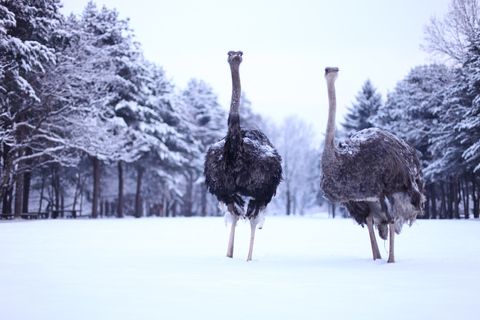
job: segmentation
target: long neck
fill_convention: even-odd
[[[328,120],[327,125],[325,140],[324,151],[335,151],[335,135],[336,127],[335,129],[336,111],[336,101],[335,84],[334,86],[335,79],[330,76],[327,80],[327,84],[329,104]]]
[[[240,118],[240,107],[241,87],[239,71],[239,65],[231,63],[230,68],[231,66],[232,82],[232,94],[230,110],[228,121],[228,135],[238,135],[241,139]]]

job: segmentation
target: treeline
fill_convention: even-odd
[[[433,19],[425,29],[426,48],[433,53],[441,54],[448,59],[448,64],[443,63],[414,67],[403,80],[399,81],[384,103],[370,81],[366,81],[357,98],[357,102],[350,108],[344,127],[346,132],[373,126],[383,128],[409,141],[419,152],[424,174],[427,200],[425,218],[442,219],[480,217],[480,60],[480,29],[477,0],[454,0],[444,20]],[[456,39],[449,38],[451,34],[456,34]]]
[[[180,90],[167,78],[162,68],[146,60],[127,20],[120,20],[116,11],[105,8],[99,9],[91,1],[80,16],[64,17],[59,11],[60,2],[56,0],[35,1],[15,0],[0,2],[0,124],[1,146],[0,196],[3,213],[13,213],[17,218],[24,212],[89,208],[93,218],[101,214],[114,214],[121,217],[125,214],[140,216],[145,211],[154,214],[191,214],[192,186],[199,178],[206,146],[222,136],[225,114],[211,88],[202,81],[192,79],[185,90]],[[29,193],[35,189],[35,200]],[[206,195],[200,201],[207,202]],[[35,208],[28,208],[34,202]]]
[[[138,217],[146,215],[171,216],[214,215],[219,213],[216,200],[206,192],[203,181],[203,161],[208,146],[226,135],[227,111],[220,105],[212,88],[201,80],[193,79],[182,90],[169,80],[161,67],[145,59],[140,44],[136,42],[128,20],[119,19],[117,11],[104,7],[100,9],[90,1],[81,15],[64,16],[59,12],[60,0],[29,1],[25,0],[1,0],[0,8],[0,198],[3,215],[19,218],[23,213],[48,212],[60,214],[73,211],[95,217],[132,215]],[[288,118],[280,129],[252,112],[249,99],[242,95],[242,124],[267,130],[288,164],[286,184],[278,194],[276,208],[287,213],[301,212],[317,203],[318,186],[306,185],[307,173],[317,169],[311,129],[297,118]],[[294,155],[303,155],[307,161],[300,164]],[[286,149],[296,147],[295,153],[287,154]]]
[[[185,88],[179,88],[167,77],[162,67],[146,60],[128,21],[119,19],[116,11],[89,3],[81,15],[65,17],[59,12],[60,0],[0,0],[0,200],[3,214],[21,217],[23,213],[76,211],[96,217],[101,216],[203,216],[220,214],[216,199],[207,193],[203,180],[203,159],[208,146],[225,135],[227,112],[220,104],[212,88],[202,80],[192,79]],[[365,82],[343,123],[343,134],[374,126],[383,128],[407,140],[419,150],[425,178],[427,195],[426,218],[479,218],[480,158],[480,29],[477,0],[453,0],[450,10],[443,21],[433,19],[425,30],[425,49],[449,58],[449,62],[416,67],[389,93],[385,102],[369,80]],[[282,156],[284,179],[268,210],[288,214],[303,214],[310,208],[326,204],[319,186],[320,156],[313,128],[296,117],[290,117],[278,126],[252,112],[250,101],[242,95],[242,125],[265,130]]]

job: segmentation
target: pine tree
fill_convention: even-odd
[[[262,131],[267,132],[267,125],[261,115],[253,111],[251,101],[247,97],[245,92],[242,92],[240,102],[240,117],[242,126],[246,129],[259,129]]]
[[[182,92],[185,102],[193,117],[196,127],[195,137],[202,142],[202,152],[205,152],[210,145],[223,137],[226,133],[226,112],[219,104],[217,95],[214,93],[212,88],[202,80],[192,79],[188,83],[186,89]]]
[[[1,70],[0,97],[1,104],[0,115],[0,133],[2,137],[1,151],[2,155],[2,166],[0,184],[0,199],[7,200],[6,203],[11,203],[11,199],[4,199],[3,194],[13,194],[7,191],[15,184],[15,216],[19,219],[22,209],[22,195],[29,195],[23,191],[23,174],[30,170],[27,158],[31,156],[31,150],[29,146],[29,138],[32,128],[38,127],[37,110],[42,106],[39,94],[42,89],[41,79],[47,66],[55,61],[54,51],[49,45],[48,41],[52,31],[58,26],[62,19],[59,9],[59,0],[31,1],[19,0],[17,1],[1,1],[0,6],[0,57]]]
[[[371,117],[377,113],[382,104],[381,94],[377,92],[371,81],[368,78],[363,85],[361,90],[356,97],[356,103],[353,103],[351,107],[347,107],[349,112],[345,115],[344,122],[342,125],[344,129],[347,133],[359,131],[373,126]]]
[[[378,113],[373,119],[376,125],[399,136],[408,141],[424,154],[427,150],[428,146],[433,133],[438,126],[439,118],[439,113],[448,87],[453,80],[453,74],[450,68],[443,65],[437,65],[433,65],[419,66],[412,69],[404,79],[398,82],[394,90],[389,93],[385,105],[379,109]]]
[[[471,100],[471,104],[465,108],[458,110],[460,120],[456,126],[456,128],[465,142],[465,150],[462,156],[475,173],[480,171],[480,31],[476,29],[476,33],[472,34],[469,40],[468,50],[464,66],[466,81],[466,91]]]
[[[197,159],[192,159],[192,163],[196,163],[195,168],[188,169],[187,182],[187,191],[184,201],[187,205],[187,214],[193,214],[191,208],[194,197],[198,198],[200,202],[200,215],[206,216],[209,209],[209,198],[214,198],[207,193],[203,177],[203,167],[204,155],[210,145],[224,137],[226,133],[226,111],[222,108],[218,102],[218,98],[211,87],[202,80],[191,79],[187,85],[187,87],[183,92],[183,96],[187,107],[192,116],[195,125],[194,130],[194,136],[200,143],[200,149],[202,156]],[[197,188],[195,188],[194,181],[197,181]]]

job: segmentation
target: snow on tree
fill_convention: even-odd
[[[25,156],[30,156],[31,151],[27,143],[27,139],[30,133],[31,126],[36,127],[36,110],[40,105],[39,92],[42,86],[41,79],[47,66],[55,61],[54,50],[48,46],[48,40],[51,32],[58,26],[62,19],[59,9],[59,0],[32,1],[20,0],[18,1],[1,1],[0,6],[0,45],[1,67],[0,99],[1,103],[0,120],[0,128],[2,139],[2,167],[0,183],[0,199],[5,200],[4,195],[10,194],[7,190],[15,184],[15,216],[20,217],[22,203],[23,183],[23,173],[28,169]]]
[[[267,129],[267,125],[265,121],[260,114],[254,112],[252,108],[252,103],[246,96],[245,92],[242,92],[240,100],[240,116],[242,125],[246,125],[245,129],[259,129],[264,132],[268,133]]]
[[[467,148],[462,155],[467,162],[472,167],[474,172],[480,171],[480,88],[480,34],[478,30],[471,38],[466,60],[464,64],[467,78],[467,94],[473,98],[471,107],[467,109],[461,120],[456,127],[460,132],[464,133],[465,141],[467,144]]]
[[[457,116],[456,121],[455,130],[458,134],[457,138],[464,148],[462,157],[466,162],[470,169],[476,172],[480,170],[480,33],[480,29],[471,35],[469,39],[468,51],[465,57],[465,61],[462,70],[465,85],[465,89],[460,88],[460,92],[455,95],[461,98],[463,92],[465,98],[460,100],[465,103],[457,103],[450,112],[454,112]]]
[[[388,94],[387,99],[384,106],[380,107],[377,114],[372,119],[376,125],[399,136],[408,141],[415,147],[423,153],[426,153],[431,138],[439,123],[438,114],[445,96],[445,89],[453,81],[453,75],[450,69],[444,65],[429,65],[414,67],[403,80],[399,81],[393,91]]]
[[[373,127],[373,125],[371,117],[376,114],[379,109],[382,105],[382,101],[381,94],[377,92],[371,81],[368,78],[363,85],[361,90],[356,97],[356,103],[353,103],[351,107],[347,107],[348,112],[344,118],[344,123],[342,123],[343,128],[347,133],[359,131],[368,128]]]
[[[213,90],[208,84],[201,80],[191,79],[182,94],[188,109],[192,116],[195,125],[193,133],[194,137],[200,142],[200,149],[202,156],[196,159],[192,159],[196,166],[191,168],[187,177],[187,192],[184,199],[185,207],[185,212],[189,215],[193,214],[193,203],[196,199],[200,204],[200,215],[207,216],[207,209],[216,207],[216,200],[214,205],[210,205],[215,198],[208,194],[204,184],[203,167],[204,155],[210,145],[225,136],[226,132],[226,122],[227,112],[219,104],[217,95],[213,91]],[[194,186],[195,181],[199,190],[195,193]],[[200,195],[195,198],[195,194]]]
[[[197,129],[194,136],[202,142],[202,152],[206,150],[209,145],[222,138],[226,133],[226,122],[227,112],[219,104],[217,95],[214,93],[212,88],[206,83],[203,80],[191,79],[188,83],[186,88],[182,94],[189,109],[191,110]]]
[[[438,56],[451,60],[455,64],[461,64],[465,59],[465,55],[468,50],[468,38],[480,28],[480,8],[478,0],[452,0],[448,11],[441,21],[434,16],[430,18],[430,23],[424,27],[424,39],[425,43],[421,47],[426,51]]]

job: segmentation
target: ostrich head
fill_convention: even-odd
[[[228,54],[228,60],[229,64],[236,64],[237,66],[242,62],[242,58],[243,52],[241,51],[236,52],[234,51],[229,51]]]
[[[326,67],[325,70],[325,77],[328,81],[329,79],[333,80],[336,80],[338,76],[339,67]]]

